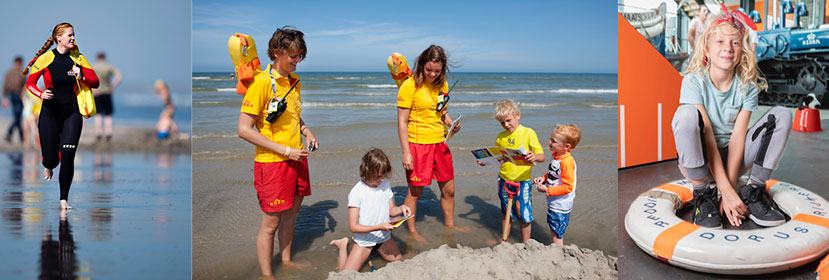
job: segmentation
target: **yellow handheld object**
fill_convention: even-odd
[[[76,78],[76,80],[78,87],[76,91],[77,101],[78,101],[79,111],[83,117],[88,119],[96,114],[96,107],[93,95],[91,89],[82,83]]]
[[[246,93],[248,87],[254,80],[255,75],[259,72],[261,72],[261,67],[256,48],[255,43],[252,37],[248,35],[239,33],[235,33],[228,39],[228,48],[231,59],[235,67],[236,77],[238,81],[236,89],[236,93],[242,95]]]
[[[82,83],[76,78],[77,87],[75,90],[80,114],[85,118],[90,118],[96,114],[96,106],[91,89]],[[75,48],[70,50],[70,59],[80,68],[92,69],[92,67],[85,58],[79,51],[77,46],[77,42],[75,42]]]
[[[405,80],[409,78],[413,75],[405,57],[401,53],[394,52],[387,60],[387,65],[390,71],[392,77],[399,88]]]

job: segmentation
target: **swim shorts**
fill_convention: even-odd
[[[310,196],[311,192],[309,180],[309,175],[307,159],[299,161],[289,160],[280,162],[266,163],[254,162],[254,184],[261,209],[265,212],[279,212],[293,208],[295,196]]]
[[[570,213],[561,213],[553,211],[549,208],[547,211],[547,221],[550,228],[555,234],[557,238],[562,239],[570,220]]]
[[[520,189],[518,193],[513,196],[512,217],[514,219],[518,219],[523,223],[529,223],[533,221],[532,203],[531,196],[531,180],[518,182],[516,183],[520,183]],[[505,180],[499,177],[498,184],[499,189],[498,193],[501,203],[501,213],[505,215],[508,201],[508,194],[504,188]],[[506,186],[512,191],[516,191],[516,187],[508,185]]]
[[[430,144],[418,144],[409,142],[410,152],[413,158],[413,170],[406,171],[407,181],[411,186],[426,186],[430,185],[432,179],[442,182],[448,181],[454,178],[453,160],[452,155],[445,142]]]

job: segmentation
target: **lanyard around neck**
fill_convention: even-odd
[[[270,76],[272,84],[272,89],[274,96],[274,98],[278,97],[276,96],[277,92],[275,88],[276,83],[272,73],[272,65],[271,63],[268,67],[268,72]],[[292,84],[290,88],[282,98],[284,100],[287,96],[293,89],[297,84],[300,81],[296,80]],[[291,82],[290,74],[288,75],[289,83]]]

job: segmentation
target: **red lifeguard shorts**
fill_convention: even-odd
[[[310,196],[311,192],[309,180],[309,175],[307,159],[300,161],[289,160],[280,162],[266,163],[254,162],[254,184],[261,209],[265,212],[279,212],[293,208],[295,196]]]
[[[439,182],[443,182],[448,181],[454,178],[453,160],[452,155],[445,142],[430,144],[418,144],[409,142],[409,146],[413,159],[413,170],[406,171],[407,181],[411,186],[427,186],[431,184],[431,180],[433,179]]]

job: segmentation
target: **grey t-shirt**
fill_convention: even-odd
[[[113,66],[104,60],[97,60],[95,64],[93,65],[93,69],[100,82],[97,91],[103,94],[111,94],[113,91],[111,84],[113,77],[118,73],[119,73],[118,69]]]
[[[758,95],[759,91],[753,84],[741,85],[735,74],[730,87],[725,93],[719,90],[711,82],[707,72],[703,75],[699,74],[690,74],[684,77],[682,83],[680,97],[680,104],[703,104],[710,121],[717,144],[718,148],[723,148],[727,147],[732,133],[737,116],[740,111],[755,111],[758,107]]]

